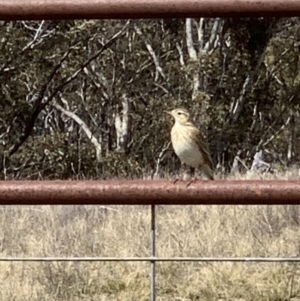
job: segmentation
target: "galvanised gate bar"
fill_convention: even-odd
[[[1,261],[149,261],[151,265],[151,301],[155,301],[155,261],[220,261],[299,262],[300,258],[177,258],[155,258],[155,205],[206,205],[211,204],[244,205],[300,205],[300,181],[199,181],[187,187],[186,183],[180,181],[175,184],[171,181],[128,181],[6,181],[0,182],[0,205],[59,205],[90,204],[97,205],[101,204],[120,205],[151,205],[151,253],[149,257],[143,258],[112,258],[106,257],[49,258],[0,258]],[[0,0],[0,20],[29,20],[113,18],[117,19],[207,17],[278,16],[300,16],[300,1],[290,0],[238,0],[183,0],[87,0]]]

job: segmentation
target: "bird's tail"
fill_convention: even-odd
[[[214,173],[212,169],[209,165],[205,164],[204,166],[203,164],[202,170],[207,177],[211,180],[214,180]]]

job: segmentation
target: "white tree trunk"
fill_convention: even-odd
[[[118,112],[115,115],[115,125],[117,140],[117,151],[126,153],[128,146],[131,128],[131,119],[129,115],[129,103],[128,99],[126,95],[123,95],[121,102],[122,106],[122,111],[120,115]]]

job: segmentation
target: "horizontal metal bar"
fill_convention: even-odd
[[[112,180],[107,181],[0,181],[0,205],[117,205],[209,205],[213,204],[222,205],[275,205],[300,204],[300,181],[229,181],[225,180],[219,181],[197,181],[187,187],[187,182],[179,181],[175,184],[170,180],[149,180],[145,181],[141,180]]]
[[[129,262],[192,262],[300,262],[300,257],[284,258],[271,258],[257,257],[259,258],[251,257],[232,257],[234,258],[226,257],[222,258],[222,257],[174,257],[167,258],[153,257],[30,257],[26,258],[18,257],[13,257],[1,258],[0,256],[0,262],[24,261],[25,262],[64,262],[68,261],[96,262],[115,262],[119,261],[120,262],[124,261]]]
[[[32,20],[55,19],[82,19],[107,18],[120,19],[129,18],[133,19],[140,18],[173,18],[196,17],[210,17],[259,16],[300,16],[300,1],[290,0],[221,0],[121,0],[21,0],[0,0],[0,19],[5,20]]]

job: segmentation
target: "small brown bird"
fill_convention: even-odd
[[[171,111],[164,111],[171,115],[175,119],[175,123],[171,131],[171,140],[173,148],[176,154],[182,162],[194,168],[199,168],[210,180],[214,180],[213,167],[211,158],[209,152],[208,148],[201,133],[195,126],[192,122],[190,118],[190,113],[186,109],[182,108],[178,108]]]

